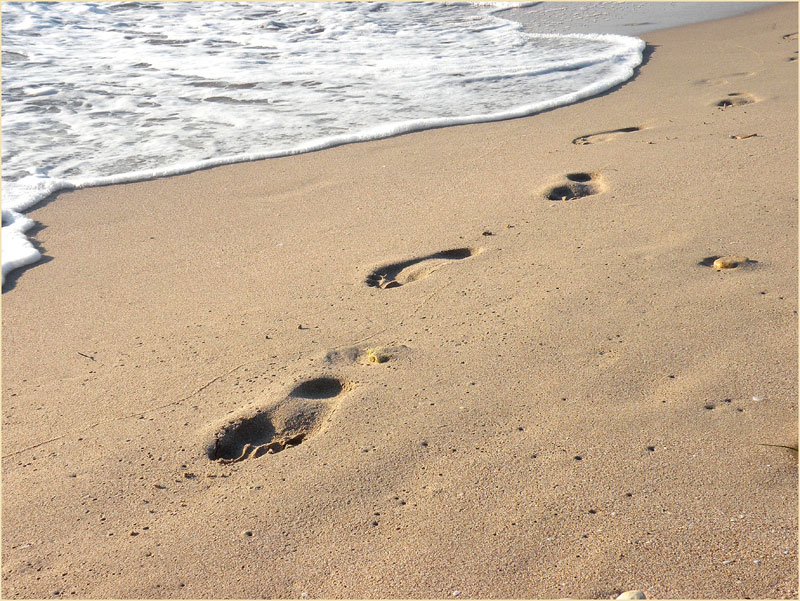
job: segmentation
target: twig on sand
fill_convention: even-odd
[[[793,451],[798,454],[798,447],[797,445],[793,446],[789,445],[771,444],[767,443],[756,443],[760,446],[766,446],[780,448],[785,448]]]

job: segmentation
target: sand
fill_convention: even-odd
[[[222,167],[171,178],[67,193],[29,213],[43,225],[35,236],[47,260],[21,272],[3,295],[2,592],[4,597],[610,598],[636,588],[651,598],[791,598],[797,591],[797,450],[797,394],[797,6],[791,2],[731,19],[648,33],[648,57],[635,78],[611,93],[529,118],[436,130],[281,159]],[[734,268],[715,270],[710,264],[721,255],[747,257]]]

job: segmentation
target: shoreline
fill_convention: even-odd
[[[582,82],[580,86],[555,88],[560,91],[542,95],[536,95],[536,86],[528,87],[531,96],[517,94],[516,101],[503,106],[453,105],[438,116],[426,113],[424,104],[410,111],[418,117],[404,120],[390,111],[369,115],[377,108],[365,109],[347,126],[306,132],[307,136],[289,137],[287,141],[251,145],[264,133],[249,128],[227,131],[227,137],[237,141],[227,146],[228,151],[205,152],[194,157],[183,156],[178,145],[165,153],[157,148],[147,161],[148,167],[132,168],[140,160],[136,154],[125,154],[123,147],[106,146],[106,153],[100,153],[89,144],[86,149],[95,167],[86,167],[87,173],[64,177],[43,175],[37,166],[37,174],[27,173],[15,161],[26,162],[18,156],[12,156],[3,184],[3,283],[8,272],[39,260],[41,256],[24,234],[36,224],[21,214],[44,200],[64,191],[135,182],[189,173],[207,168],[317,151],[345,144],[363,142],[442,127],[503,120],[533,114],[587,97],[617,85],[630,77],[641,58],[642,41],[632,37],[603,36],[601,41],[592,36],[577,36],[583,44],[591,42],[608,50],[602,54],[606,70],[593,78],[576,75],[574,80]],[[51,156],[42,146],[45,140],[33,139],[30,149],[38,149],[44,154],[28,159],[35,167],[40,162],[53,166],[63,161],[58,152]],[[484,23],[502,24],[501,29],[517,31],[518,24],[493,16],[491,11],[484,8],[477,12]],[[100,154],[116,156],[115,164],[125,163],[130,171],[108,174],[110,164]],[[135,130],[149,126],[140,119],[144,116],[133,113],[128,127],[117,132],[123,137],[125,129]],[[258,122],[262,118],[281,121],[282,112],[249,117],[247,121]],[[214,139],[221,144],[218,131],[208,124],[210,129],[198,138]],[[58,144],[46,144],[50,148],[69,146],[80,141],[67,139]],[[17,132],[16,119],[9,119],[10,138]],[[198,124],[193,122],[190,107],[185,126],[188,130]],[[19,115],[37,107],[28,106],[22,109],[18,106],[12,113]],[[164,136],[163,130],[150,131],[146,138]],[[269,102],[277,106],[286,102],[279,95]],[[182,95],[177,89],[167,97]],[[289,133],[278,129],[278,138]],[[24,155],[13,148],[10,155]],[[495,66],[501,72],[505,70],[502,63]],[[294,108],[302,113],[304,103]],[[337,121],[331,113],[325,120]],[[376,86],[393,85],[389,80]],[[147,121],[159,119],[154,113]],[[561,61],[563,70],[570,67]],[[289,60],[288,71],[294,69]],[[51,108],[59,112],[57,103]],[[26,78],[19,73],[20,82]],[[474,91],[480,97],[480,88]],[[363,100],[369,104],[368,95]]]
[[[225,597],[442,597],[613,598],[624,590],[643,589],[649,598],[790,598],[797,595],[797,454],[782,446],[797,445],[797,125],[796,6],[785,4],[729,19],[642,35],[654,52],[645,68],[614,92],[526,118],[425,131],[261,162],[236,164],[157,180],[70,192],[26,214],[46,225],[35,237],[53,260],[30,268],[3,297],[3,592],[6,597]],[[702,262],[723,254],[749,257],[733,270],[716,271]]]
[[[632,75],[609,86],[596,81],[590,88],[607,88],[599,93],[586,92],[587,88],[566,96],[574,97],[570,103],[564,96],[537,103],[517,106],[497,113],[405,121],[355,131],[344,134],[314,138],[292,147],[226,155],[196,161],[178,162],[165,167],[98,176],[83,176],[69,179],[28,177],[20,181],[4,183],[4,197],[14,197],[13,201],[6,200],[3,210],[4,246],[10,248],[3,264],[2,282],[4,291],[9,290],[24,270],[38,263],[43,257],[27,235],[28,230],[35,232],[46,226],[26,218],[24,214],[42,202],[49,202],[65,191],[159,179],[232,164],[245,163],[314,152],[346,144],[367,142],[426,130],[528,117],[613,91],[630,80]],[[534,34],[558,32],[565,34],[626,36],[636,39],[637,34],[689,24],[727,17],[756,10],[755,5],[771,6],[776,3],[740,2],[736,8],[712,2],[701,4],[714,14],[703,17],[696,8],[685,12],[683,7],[668,18],[654,5],[637,7],[621,5],[604,6],[600,13],[582,14],[592,3],[585,2],[552,3],[548,6],[546,13],[564,11],[557,17],[542,14],[537,5],[494,11],[499,18],[519,23],[526,32]],[[638,18],[656,19],[640,23],[625,23]],[[7,288],[5,281],[7,274],[12,274]],[[597,23],[598,16],[606,19],[606,23]],[[635,73],[641,64],[632,68]]]

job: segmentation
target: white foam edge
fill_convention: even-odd
[[[577,102],[602,93],[632,77],[635,68],[641,64],[645,42],[639,38],[610,34],[528,34],[534,37],[548,38],[567,37],[615,43],[623,47],[612,54],[623,61],[610,77],[596,81],[575,92],[533,104],[523,105],[499,112],[464,116],[411,120],[375,126],[349,133],[315,139],[291,148],[241,154],[173,165],[165,168],[135,171],[108,176],[82,178],[75,180],[53,179],[40,176],[28,176],[12,184],[14,189],[26,189],[32,194],[17,198],[5,198],[11,192],[10,186],[3,185],[2,270],[2,285],[9,271],[36,262],[42,257],[25,234],[36,222],[20,214],[56,192],[134,182],[178,175],[219,166],[303,154],[346,144],[370,141],[430,129],[519,118]]]
[[[2,228],[2,275],[0,279],[3,285],[7,273],[13,270],[40,260],[41,254],[24,233],[35,225],[35,221],[15,211],[3,209],[3,223],[10,223]]]

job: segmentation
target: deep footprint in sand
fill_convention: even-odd
[[[280,402],[266,409],[253,411],[229,422],[217,431],[207,449],[209,459],[226,464],[277,453],[300,444],[318,434],[339,404],[339,397],[349,389],[348,383],[333,377],[321,377],[300,383]]]
[[[758,101],[756,97],[748,93],[743,93],[735,92],[729,94],[724,98],[714,103],[714,105],[722,109],[747,105],[752,104]]]
[[[451,262],[465,259],[480,253],[484,249],[458,248],[439,252],[405,261],[383,265],[374,270],[366,277],[365,282],[368,286],[384,289],[394,288],[423,279],[443,266]]]
[[[603,192],[605,189],[602,178],[599,174],[586,172],[566,173],[564,183],[546,188],[542,193],[543,197],[548,200],[555,201],[563,201],[576,199],[594,195]]]
[[[631,133],[641,131],[641,127],[634,126],[599,132],[578,137],[572,140],[572,143],[576,145],[586,145],[611,141],[616,137],[624,133]]]

